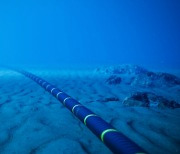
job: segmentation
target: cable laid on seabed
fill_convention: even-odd
[[[14,70],[20,73],[33,80],[59,100],[63,105],[67,108],[81,121],[102,141],[113,153],[115,153],[120,154],[118,153],[127,154],[142,154],[146,153],[145,151],[132,141],[124,135],[118,131],[105,121],[97,115],[84,106],[82,105],[77,101],[65,93],[43,79],[25,71],[19,70]]]

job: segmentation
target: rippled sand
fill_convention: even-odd
[[[51,153],[55,154],[64,153],[100,153],[105,154],[111,153],[109,149],[94,135],[68,110],[51,95],[34,82],[20,74],[13,71],[1,69],[0,72],[0,153],[5,154],[18,153],[16,154],[37,153]],[[120,85],[116,86],[109,85],[105,83],[105,77],[91,71],[72,71],[50,70],[31,70],[29,71],[43,78],[56,86],[71,96],[78,100],[84,105],[110,123],[116,128],[150,153],[180,153],[180,109],[162,109],[154,108],[132,107],[123,107],[122,102],[130,93],[138,90],[137,88]],[[152,91],[154,92],[158,92],[165,95],[168,92],[158,89]],[[116,101],[110,101],[112,97]]]

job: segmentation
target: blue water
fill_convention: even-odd
[[[98,115],[131,140],[143,149],[149,153],[180,153],[180,122],[180,43],[180,0],[154,0],[149,1],[141,0],[137,1],[131,0],[126,1],[118,0],[93,0],[89,1],[77,0],[66,0],[62,1],[54,0],[33,0],[29,1],[19,0],[15,1],[11,0],[0,0],[0,154],[24,154],[33,153],[54,154],[65,153],[70,154],[74,152],[79,154],[84,153],[91,154],[98,153],[109,154],[112,152],[70,112],[57,100],[36,83],[10,68],[20,68],[41,77],[71,96]]]
[[[129,0],[127,1],[120,1],[116,0],[110,1],[106,0],[100,1],[94,0],[90,1],[76,0],[67,0],[61,1],[53,0],[49,1],[45,0],[28,1],[18,0],[19,1],[8,0],[10,1],[0,0],[0,53],[1,63],[13,65],[42,66],[76,66],[81,66],[123,64],[137,64],[145,67],[158,68],[180,69],[180,20],[180,3],[178,0],[168,1],[169,0],[147,1],[142,0],[138,1]]]

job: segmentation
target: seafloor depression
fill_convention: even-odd
[[[122,65],[115,67],[110,67],[98,68],[94,70],[63,70],[59,69],[53,70],[45,70],[29,69],[28,71],[41,77],[53,84],[79,101],[88,108],[100,116],[140,146],[150,153],[180,153],[180,77],[166,73],[153,72],[137,66],[131,65]],[[77,119],[77,118],[52,96],[33,81],[20,74],[10,70],[1,68],[0,73],[0,149],[0,153],[5,154],[48,153],[58,154],[61,153],[103,153],[103,154],[112,152]]]

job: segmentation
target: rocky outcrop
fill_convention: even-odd
[[[145,69],[141,67],[134,65],[120,65],[120,66],[97,69],[96,68],[96,72],[103,74],[107,76],[106,82],[111,85],[118,85],[122,83],[129,85],[141,86],[146,87],[167,87],[180,86],[180,78],[174,75],[166,73],[152,72]]]
[[[172,108],[172,109],[176,108],[180,108],[180,104],[172,100],[173,101],[168,100],[165,98],[161,96],[157,96],[156,94],[147,92],[135,92],[137,93],[133,93],[130,97],[125,98],[123,102],[123,105],[128,106],[133,106],[150,107],[167,108]]]
[[[120,101],[119,98],[115,97],[108,97],[110,98],[106,98],[98,100],[97,101],[105,103],[108,102],[116,102]]]
[[[122,78],[115,75],[113,75],[109,77],[106,81],[108,84],[113,85],[120,84],[122,79],[120,79]]]

